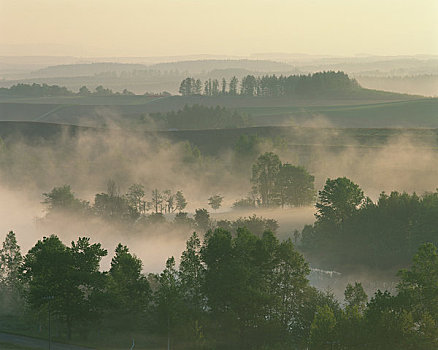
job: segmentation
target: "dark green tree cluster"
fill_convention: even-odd
[[[20,248],[17,242],[14,232],[10,231],[7,235],[0,249],[0,315],[4,313],[20,313],[24,310],[20,309],[22,292],[20,277],[21,273],[20,270],[23,262],[23,258],[21,254]]]
[[[96,194],[94,204],[76,198],[69,185],[53,188],[51,192],[43,194],[45,198],[43,203],[47,205],[47,218],[62,214],[77,216],[85,219],[97,216],[114,224],[146,226],[151,225],[172,225],[189,227],[203,233],[213,228],[224,228],[235,234],[239,228],[246,228],[258,236],[267,230],[275,233],[279,226],[276,220],[262,218],[255,215],[245,218],[240,218],[234,221],[224,220],[215,221],[211,219],[210,214],[205,208],[196,209],[191,218],[185,210],[187,202],[182,191],[173,192],[169,190],[160,191],[155,188],[151,193],[150,201],[145,198],[145,188],[140,184],[134,184],[130,186],[126,194],[120,194],[118,187],[114,181],[109,180],[107,192]],[[222,202],[223,196],[215,195],[208,199],[210,206],[214,209],[218,209]],[[164,214],[174,214],[173,221],[167,221]]]
[[[7,88],[0,88],[0,95],[7,96],[30,97],[48,97],[71,96],[77,95],[80,96],[107,96],[122,95],[129,96],[135,94],[125,88],[122,92],[113,92],[111,89],[105,88],[101,85],[97,86],[94,91],[89,90],[86,86],[82,86],[76,93],[62,86],[55,85],[39,84],[35,83],[31,84],[26,84],[20,83]]]
[[[71,91],[65,87],[61,87],[57,85],[51,85],[43,84],[41,85],[36,83],[30,84],[24,84],[20,83],[7,88],[0,88],[0,95],[9,96],[32,97],[39,97],[62,96],[70,96],[75,94]]]
[[[232,233],[233,234],[237,234],[238,230],[242,228],[246,228],[255,235],[260,237],[265,231],[276,233],[279,227],[278,222],[273,219],[266,219],[262,217],[259,217],[254,214],[252,216],[246,217],[241,217],[233,221],[227,220],[225,219],[217,221],[216,226]]]
[[[243,127],[248,124],[248,116],[244,113],[218,106],[214,107],[209,107],[195,104],[191,106],[185,105],[183,109],[177,111],[173,111],[165,113],[151,113],[150,118],[159,125],[164,128],[179,129],[207,129],[216,128],[220,129],[225,128],[234,128]]]
[[[315,224],[304,228],[302,232],[302,248],[313,261],[318,261],[323,266],[341,271],[345,270],[347,266],[366,266],[373,269],[386,269],[395,270],[408,265],[410,258],[422,243],[431,242],[438,245],[438,192],[421,195],[393,192],[389,194],[382,193],[376,203],[367,198],[358,185],[345,178],[328,179],[324,187],[320,192],[316,206],[317,211]]]
[[[96,87],[94,91],[90,91],[86,86],[82,86],[79,90],[77,94],[77,95],[82,96],[110,96],[119,95],[130,96],[135,95],[134,93],[126,89],[125,89],[121,92],[113,92],[111,89],[105,88],[101,85],[100,85]]]
[[[225,78],[220,81],[216,79],[208,79],[202,84],[201,80],[192,78],[186,78],[181,83],[179,91],[183,96],[194,95],[216,96],[220,95],[263,96],[275,97],[282,96],[312,96],[321,94],[345,92],[361,88],[355,79],[351,79],[344,72],[326,71],[305,75],[295,75],[285,76],[267,75],[259,77],[252,75],[248,75],[242,78],[240,85],[238,79],[234,76],[228,84]]]
[[[271,152],[267,152],[259,156],[252,168],[252,176],[251,181],[253,185],[253,192],[256,196],[256,202],[261,206],[267,207],[278,206],[302,206],[310,204],[314,199],[315,192],[314,187],[314,177],[307,172],[303,167],[299,167],[286,163],[282,163],[277,155]]]
[[[196,349],[329,349],[435,350],[438,344],[438,248],[430,242],[419,247],[411,267],[400,271],[396,294],[379,291],[369,301],[360,283],[348,284],[345,293],[345,304],[343,308],[329,293],[322,293],[310,286],[307,279],[310,269],[302,255],[296,251],[290,240],[280,242],[270,230],[257,237],[246,229],[240,229],[234,234],[221,228],[206,233],[203,243],[195,232],[188,240],[178,267],[173,257],[168,259],[162,273],[145,275],[142,262],[122,244],[117,245],[109,271],[101,271],[99,267],[101,259],[108,254],[99,243],[91,243],[89,238],[81,238],[67,246],[55,235],[43,238],[22,258],[13,232],[8,233],[0,255],[2,263],[1,291],[14,279],[33,328],[44,329],[47,324],[47,312],[50,303],[52,323],[60,339],[93,337],[104,332],[107,343],[119,338],[128,339],[135,331],[157,336],[155,348],[168,344],[169,348]]]
[[[399,272],[400,281],[398,285],[396,295],[378,290],[368,303],[366,295],[360,283],[349,284],[345,291],[346,306],[343,310],[337,304],[318,306],[311,327],[309,341],[310,349],[353,349],[400,350],[419,349],[430,350],[438,348],[438,249],[432,243],[421,245],[414,257],[411,269],[406,269]]]
[[[48,216],[60,213],[77,214],[88,216],[96,215],[109,220],[126,221],[124,222],[134,221],[147,214],[150,210],[157,217],[167,213],[182,212],[188,204],[181,190],[174,193],[170,190],[159,191],[158,189],[153,189],[149,202],[145,197],[145,190],[143,185],[139,184],[135,184],[131,185],[126,194],[120,194],[119,188],[113,180],[110,180],[107,185],[107,192],[99,193],[95,195],[94,204],[78,199],[72,191],[70,185],[64,185],[59,187],[55,187],[48,193],[44,193],[45,200],[42,202],[47,205]]]

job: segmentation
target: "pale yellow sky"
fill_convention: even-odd
[[[438,0],[154,0],[0,0],[0,54],[103,56],[148,56],[206,54],[246,55],[251,53],[274,52],[343,55],[363,53],[386,55],[438,54]]]

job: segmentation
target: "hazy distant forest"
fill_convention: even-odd
[[[0,230],[0,349],[25,350],[32,348],[13,340],[13,336],[26,336],[28,341],[42,339],[100,350],[139,349],[330,349],[433,350],[438,348],[438,100],[402,86],[388,92],[366,88],[360,79],[388,79],[391,74],[413,82],[420,73],[434,77],[436,59],[355,58],[348,61],[313,58],[295,65],[267,60],[195,60],[148,65],[136,63],[92,63],[47,65],[28,72],[24,66],[3,73],[0,59],[0,156]],[[3,341],[2,334],[8,334],[13,341]]]

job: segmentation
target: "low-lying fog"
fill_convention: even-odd
[[[161,270],[167,258],[172,255],[178,258],[185,247],[185,242],[190,233],[191,229],[178,229],[160,226],[141,231],[131,232],[128,226],[113,225],[96,218],[80,221],[65,217],[61,220],[41,220],[45,214],[42,193],[50,191],[53,187],[69,184],[78,197],[92,202],[96,193],[105,192],[107,180],[114,179],[124,194],[131,183],[140,183],[145,186],[147,198],[154,188],[161,189],[182,190],[189,204],[185,210],[192,214],[196,208],[208,208],[213,220],[230,219],[255,215],[277,220],[280,226],[278,233],[280,238],[292,237],[293,231],[313,222],[314,207],[302,208],[274,209],[236,211],[231,209],[233,202],[246,196],[250,190],[250,162],[247,169],[235,170],[236,160],[232,150],[215,157],[196,156],[185,144],[174,144],[162,139],[146,139],[142,136],[126,135],[119,132],[108,132],[97,135],[85,132],[73,140],[65,136],[57,141],[31,145],[19,140],[8,140],[1,150],[0,187],[0,240],[11,230],[15,231],[23,252],[27,252],[43,236],[57,233],[66,244],[80,236],[91,236],[93,241],[102,243],[109,253],[103,263],[103,268],[108,268],[112,253],[117,243],[126,244],[144,262],[144,271],[157,272]],[[366,194],[375,201],[381,191],[389,192],[393,190],[421,193],[436,190],[438,175],[438,153],[435,147],[417,147],[415,139],[405,136],[389,140],[384,147],[360,147],[351,139],[351,146],[335,153],[320,147],[310,150],[306,158],[288,149],[274,150],[284,162],[305,166],[315,177],[315,187],[319,191],[328,177],[346,176],[361,186]],[[208,207],[208,197],[218,193],[224,196],[224,206],[216,213]],[[323,134],[315,133],[315,144],[329,144],[336,141],[339,131]],[[269,150],[265,144],[261,152]]]

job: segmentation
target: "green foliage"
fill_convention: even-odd
[[[86,86],[82,86],[76,94],[65,87],[63,87],[56,85],[39,84],[35,83],[31,84],[24,84],[20,83],[7,88],[0,88],[0,95],[8,96],[31,97],[49,97],[72,96],[76,95],[81,96],[91,96],[89,95],[101,96],[128,95],[135,95],[126,89],[124,89],[122,93],[114,92],[110,89],[105,88],[101,85],[97,86],[94,92],[91,92]]]
[[[314,182],[314,177],[307,172],[303,167],[297,167],[287,163],[281,165],[280,170],[277,176],[275,187],[276,189],[275,200],[282,208],[286,205],[293,206],[303,206],[311,204],[314,200],[315,195]]]
[[[199,165],[202,161],[202,156],[201,152],[197,146],[192,144],[191,143],[187,141],[182,144],[182,153],[183,151],[182,159],[185,164],[189,164],[192,165],[198,163]]]
[[[233,221],[225,220],[221,220],[217,221],[216,226],[225,230],[229,231],[234,234],[237,234],[238,230],[244,228],[251,232],[255,235],[261,237],[264,232],[269,231],[273,233],[276,233],[279,226],[277,221],[273,219],[266,219],[262,217],[257,217],[254,213],[252,216],[246,217],[241,217]]]
[[[422,243],[427,242],[438,244],[437,232],[438,222],[438,193],[427,193],[422,196],[412,194],[393,192],[389,195],[382,193],[376,204],[365,199],[359,187],[348,180],[341,180],[338,184],[333,182],[337,180],[330,180],[329,190],[324,192],[324,201],[318,200],[318,219],[314,226],[305,226],[302,232],[301,246],[311,259],[316,260],[322,266],[326,266],[340,271],[357,266],[366,266],[372,269],[389,269],[395,272],[402,267],[408,266],[410,260],[415,251]],[[340,185],[345,182],[347,186]],[[344,204],[344,199],[349,205]]]
[[[336,319],[332,309],[327,305],[323,307],[318,307],[316,314],[311,326],[310,339],[311,349],[332,349],[336,341],[336,334],[335,330],[336,326]]]
[[[355,214],[364,203],[365,199],[363,192],[358,185],[354,183],[346,177],[333,179],[327,179],[326,183],[323,190],[319,192],[318,200],[316,204],[317,213],[315,215],[318,221],[336,225],[340,224]]]
[[[29,97],[37,97],[60,96],[70,96],[75,94],[65,87],[61,87],[56,85],[38,84],[35,83],[31,84],[24,84],[20,83],[9,88],[0,88],[0,95],[12,96]]]
[[[252,174],[251,181],[253,185],[253,192],[258,195],[262,206],[300,206],[307,205],[313,202],[314,198],[314,177],[308,173],[303,167],[297,167],[287,163],[282,164],[278,156],[270,151],[259,156],[252,168]]]
[[[201,253],[202,259],[206,266],[205,275],[205,291],[209,305],[219,326],[216,336],[219,342],[233,348],[246,349],[253,349],[269,345],[280,344],[287,339],[288,335],[294,328],[294,321],[297,317],[300,302],[304,297],[304,290],[308,283],[305,276],[309,273],[308,267],[301,255],[295,251],[291,242],[287,241],[280,243],[271,232],[266,232],[259,238],[252,234],[247,229],[239,229],[234,239],[230,233],[220,228],[207,234]]]
[[[176,210],[177,210],[181,213],[185,208],[187,206],[187,202],[182,192],[183,191],[177,191],[175,195],[176,206]]]
[[[207,210],[205,209],[196,209],[195,212],[194,218],[196,225],[200,230],[204,232],[208,230],[210,226],[211,222],[210,221],[210,216]]]
[[[43,203],[48,206],[49,213],[59,211],[67,211],[71,212],[82,213],[86,212],[89,208],[89,203],[76,198],[69,185],[64,185],[60,187],[54,187],[51,192],[47,193],[43,193],[44,199]]]
[[[184,129],[212,129],[235,128],[247,126],[247,115],[243,113],[218,106],[214,107],[209,107],[195,104],[191,106],[185,105],[183,109],[166,113],[151,113],[150,116],[157,124],[165,128],[186,130]]]
[[[141,213],[145,213],[146,209],[146,203],[143,199],[145,195],[145,193],[144,186],[140,184],[134,184],[130,186],[126,195],[127,202],[130,207],[135,209],[137,212]]]
[[[184,225],[192,227],[195,227],[195,223],[194,219],[188,217],[188,213],[184,212],[177,212],[174,219],[174,223],[178,225]]]
[[[414,257],[411,268],[400,271],[401,280],[397,288],[399,294],[377,291],[368,304],[361,283],[348,284],[345,292],[346,306],[343,310],[332,294],[321,292],[308,285],[309,266],[290,240],[280,242],[272,232],[266,231],[259,237],[244,228],[239,228],[234,235],[229,231],[220,228],[206,233],[203,244],[195,232],[189,238],[178,269],[173,256],[167,260],[165,268],[160,274],[145,276],[142,272],[142,262],[122,244],[117,245],[109,272],[100,272],[99,267],[101,259],[106,253],[99,244],[91,244],[89,238],[80,238],[68,248],[55,236],[45,237],[32,248],[20,263],[19,249],[13,233],[9,233],[2,250],[2,260],[20,271],[20,288],[25,291],[27,304],[34,316],[33,320],[46,321],[49,302],[53,321],[64,326],[57,331],[67,335],[108,330],[120,337],[137,332],[152,332],[168,339],[170,344],[180,344],[183,348],[198,349],[289,349],[300,348],[320,349],[435,350],[438,345],[437,308],[438,250],[435,245],[428,243],[421,246]]]
[[[346,287],[346,289],[344,293],[346,303],[349,308],[358,308],[359,310],[363,310],[368,299],[367,295],[365,292],[361,283],[355,282],[354,287],[352,284],[348,283]]]
[[[206,307],[206,300],[203,289],[204,287],[205,269],[202,263],[201,254],[201,243],[196,233],[193,233],[187,242],[186,249],[182,254],[179,269],[179,279],[181,294],[185,326],[183,326],[186,335],[195,347],[200,347],[204,344],[203,327],[205,316],[204,311]]]
[[[236,200],[233,204],[233,209],[242,209],[255,208],[256,206],[256,201],[253,199],[249,197],[238,200]]]
[[[233,147],[233,149],[238,159],[250,159],[252,160],[256,158],[260,151],[260,145],[263,141],[263,139],[257,135],[250,135],[244,134],[239,136],[239,138]]]
[[[178,275],[175,264],[175,259],[172,257],[166,261],[166,266],[162,273],[157,276],[158,288],[154,293],[154,300],[155,300],[157,320],[161,330],[166,330],[169,336],[173,331],[178,321],[178,318],[182,316],[180,313],[181,305],[181,290]]]
[[[438,249],[433,243],[425,243],[419,247],[418,251],[414,256],[412,265],[410,269],[402,269],[399,274],[401,280],[397,288],[400,294],[407,298],[411,301],[411,310],[417,315],[426,312],[438,323]]]
[[[108,253],[98,243],[90,244],[89,238],[79,238],[77,243],[73,242],[71,247],[65,246],[57,236],[53,235],[42,239],[29,251],[24,260],[24,279],[28,285],[27,300],[31,308],[36,311],[42,311],[46,306],[49,298],[54,298],[51,302],[54,315],[65,324],[68,338],[70,339],[74,327],[84,329],[99,316],[99,309],[95,306],[100,305],[97,301],[104,287],[103,276],[99,270],[100,259]]]
[[[260,194],[261,200],[261,204],[264,206],[269,206],[273,204],[275,196],[276,184],[277,176],[280,170],[281,164],[279,157],[275,154],[271,152],[268,152],[260,156],[259,156],[256,162],[252,168],[252,174],[251,181],[253,184],[256,191]]]
[[[14,232],[10,231],[6,236],[4,241],[0,250],[0,314],[7,313],[20,313],[23,309],[23,286],[20,279],[21,275],[21,269],[23,258]]]
[[[16,291],[19,284],[20,269],[23,259],[21,254],[20,247],[17,242],[15,234],[12,230],[6,236],[2,244],[2,248],[0,250],[0,285],[11,289]]]
[[[93,208],[97,215],[104,217],[111,220],[129,220],[133,218],[137,218],[139,214],[135,209],[131,207],[125,197],[118,195],[111,195],[107,193],[101,193],[95,195],[94,207]]]
[[[208,200],[209,201],[208,203],[211,207],[212,209],[216,210],[220,208],[222,203],[223,197],[224,196],[217,195],[213,195],[215,196],[211,196]]]
[[[277,75],[257,77],[253,75],[247,75],[242,78],[240,89],[240,95],[245,96],[266,96],[270,97],[283,96],[312,96],[356,90],[360,87],[356,80],[350,78],[343,72],[328,71],[326,72],[319,72],[312,74],[305,75],[275,76]],[[204,95],[208,96],[227,95],[235,96],[239,94],[237,77],[233,77],[229,84],[229,90],[226,92],[226,79],[222,78],[222,88],[219,92],[219,81],[210,79],[204,82]],[[179,91],[183,96],[194,95],[199,95],[201,92],[200,86],[201,82],[196,81],[192,78],[186,78],[181,83]]]
[[[110,319],[109,328],[116,330],[129,330],[138,329],[144,321],[144,316],[148,309],[151,297],[151,290],[146,277],[142,273],[142,263],[140,259],[130,253],[127,247],[120,244],[115,248],[115,254],[111,261],[111,266],[108,276],[108,301],[109,305],[106,317]]]
[[[395,349],[400,350],[416,349],[433,350],[438,346],[438,333],[436,309],[436,299],[438,288],[434,285],[437,248],[429,243],[419,247],[418,253],[415,255],[412,270],[402,270],[399,274],[403,277],[398,287],[399,294],[393,296],[388,292],[377,291],[368,304],[365,305],[366,296],[360,283],[353,285],[348,285],[345,291],[346,300],[348,304],[344,310],[339,310],[331,306],[319,307],[311,325],[310,340],[311,348],[320,349],[376,349],[380,350]],[[432,271],[430,289],[425,293],[423,288],[427,276],[427,271]]]

